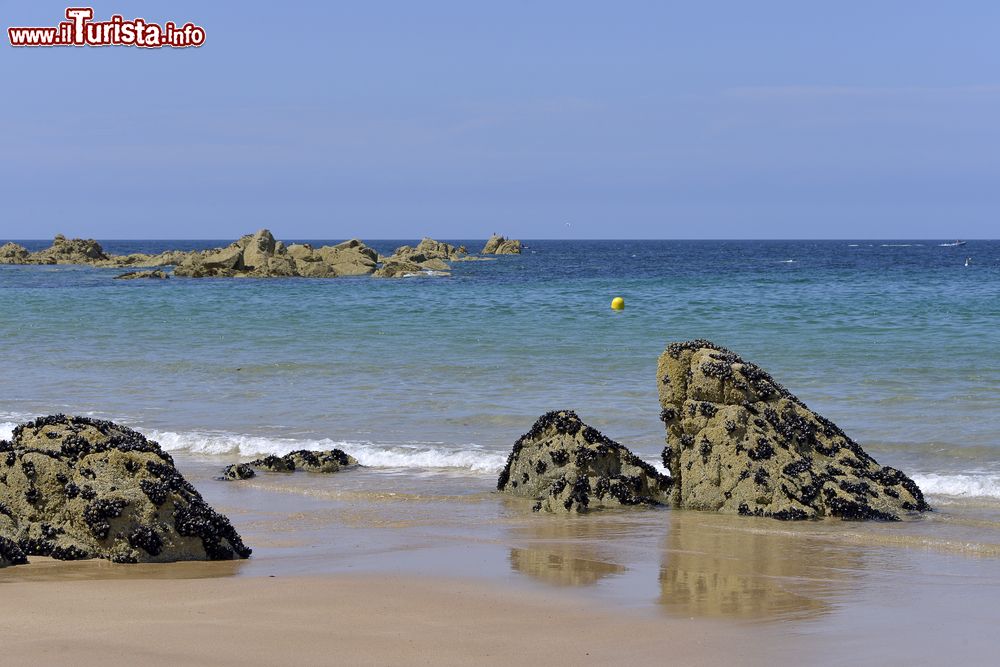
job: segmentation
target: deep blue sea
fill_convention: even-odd
[[[1000,503],[1000,241],[970,241],[964,247],[945,247],[938,241],[528,241],[524,255],[454,264],[452,277],[304,279],[182,279],[159,281],[113,281],[121,270],[68,266],[0,266],[0,423],[0,437],[19,419],[56,412],[97,415],[132,424],[173,450],[214,461],[301,448],[340,446],[365,464],[399,471],[447,468],[460,475],[493,476],[515,439],[547,410],[572,408],[586,421],[653,461],[664,445],[654,378],[657,358],[668,342],[707,337],[761,365],[815,410],[835,421],[880,461],[908,471],[930,494]],[[111,241],[101,243],[112,254],[224,246],[228,241]],[[367,242],[384,254],[414,239]],[[608,306],[615,295],[625,298],[625,311],[615,313]],[[50,241],[20,242],[35,251]],[[483,241],[451,240],[477,249]]]

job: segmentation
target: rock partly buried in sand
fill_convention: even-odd
[[[159,270],[153,270],[151,271],[135,271],[122,274],[114,277],[114,279],[119,280],[154,279],[164,280],[169,278],[168,274]]]
[[[121,563],[240,559],[251,554],[227,518],[213,510],[176,469],[169,454],[137,432],[108,421],[58,415],[38,419],[15,427],[12,442],[0,441],[0,535],[13,540],[26,555],[50,556],[62,560],[104,558]]]
[[[0,536],[0,568],[16,565],[26,564],[28,562],[24,553],[15,542],[7,538]],[[0,513],[4,510],[0,508]]]
[[[658,376],[661,416],[667,428],[667,445],[663,453],[664,465],[670,469],[674,482],[672,502],[679,507],[790,520],[832,516],[847,519],[898,520],[903,514],[930,510],[916,484],[900,471],[880,465],[833,423],[809,410],[803,403],[756,365],[744,361],[733,352],[704,340],[670,344],[659,359]]]
[[[603,508],[646,504],[651,505],[666,503],[670,498],[671,480],[631,453],[628,449],[585,424],[571,411],[554,411],[541,416],[529,431],[516,442],[498,481],[498,491],[537,500],[534,511],[565,512],[581,512]]]
[[[233,464],[226,467],[223,473],[222,479],[228,481],[234,481],[251,479],[257,476],[253,468],[247,464]]]
[[[297,470],[320,473],[331,473],[338,472],[346,468],[357,466],[359,462],[338,448],[333,450],[317,451],[299,450],[280,457],[272,455],[252,461],[245,465],[250,467],[273,472],[293,472]],[[227,476],[229,471],[233,466],[227,469]]]
[[[522,244],[520,240],[512,239],[508,239],[502,236],[494,234],[486,243],[480,254],[508,255],[506,254],[521,254],[522,248]]]

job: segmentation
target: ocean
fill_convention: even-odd
[[[756,637],[791,663],[808,654],[810,664],[923,664],[989,664],[994,657],[1000,563],[1000,241],[970,241],[963,248],[940,245],[948,241],[528,241],[523,255],[454,264],[451,277],[304,279],[173,279],[162,281],[114,281],[121,269],[0,265],[0,439],[19,421],[59,412],[101,417],[128,424],[161,443],[210,504],[229,516],[255,554],[250,560],[224,563],[120,566],[99,562],[37,563],[0,572],[0,584],[38,580],[354,574],[485,579],[510,590],[541,589],[545,594],[647,616],[718,623],[727,637]],[[814,410],[834,421],[881,463],[902,469],[920,484],[935,511],[896,523],[825,521],[790,522],[661,508],[617,510],[571,517],[531,513],[530,502],[495,493],[496,478],[515,440],[546,411],[566,408],[657,466],[664,443],[655,375],[657,359],[669,342],[705,337],[759,364]],[[335,447],[354,455],[365,467],[333,475],[264,473],[242,483],[218,480],[224,465],[262,455]],[[101,241],[109,253],[208,248],[226,241]],[[413,239],[368,242],[384,254]],[[616,295],[626,300],[623,312],[609,309]]]
[[[68,266],[0,266],[0,330],[7,370],[0,378],[0,435],[18,421],[55,411],[100,416],[133,425],[173,451],[197,457],[236,459],[303,448],[340,447],[368,466],[399,471],[441,469],[472,476],[494,476],[514,441],[545,411],[567,408],[652,462],[664,444],[654,378],[657,357],[668,342],[703,337],[730,348],[765,368],[816,411],[833,420],[880,461],[910,472],[930,495],[1000,501],[1000,241],[973,241],[962,247],[944,247],[943,241],[530,241],[524,255],[455,264],[451,278],[371,279],[175,279],[167,281],[112,281],[121,270]],[[107,252],[120,253],[215,247],[226,241],[102,241]],[[413,239],[368,242],[384,254]],[[625,298],[625,311],[615,313],[608,306],[615,295]],[[28,241],[29,250],[46,247],[49,241]]]

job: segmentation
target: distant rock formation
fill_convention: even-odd
[[[60,233],[54,239],[51,247],[34,254],[35,262],[42,264],[84,264],[109,259],[98,242],[92,239],[68,239]]]
[[[263,229],[254,234],[242,237],[225,248],[192,253],[174,270],[174,275],[186,277],[254,277],[258,278],[281,277],[305,277],[326,278],[371,274],[376,268],[377,253],[359,240],[351,240],[332,246],[325,246],[315,249],[307,244],[294,244],[286,247],[284,243],[276,241],[269,230]]]
[[[669,501],[671,480],[631,453],[628,449],[585,424],[571,411],[548,412],[538,419],[531,429],[516,442],[498,481],[498,491],[537,500],[534,509],[552,512],[583,512],[600,508],[665,503]]]
[[[357,460],[339,449],[318,451],[298,450],[280,457],[272,455],[243,464],[238,464],[227,467],[224,473],[224,477],[231,480],[246,479],[252,478],[256,475],[254,469],[283,473],[293,472],[297,470],[316,473],[334,473],[359,465]]]
[[[118,275],[113,279],[120,280],[153,279],[163,280],[165,279],[169,279],[169,275],[161,270],[148,270],[146,271],[133,271]]]
[[[25,264],[30,263],[30,254],[28,250],[22,246],[13,242],[9,242],[0,247],[0,264]]]
[[[671,502],[679,507],[790,520],[832,516],[847,519],[897,520],[904,514],[929,510],[918,485],[900,471],[880,465],[833,423],[809,410],[804,404],[759,367],[704,339],[670,344],[660,358],[657,373],[662,417],[667,429],[667,445],[663,452],[664,465],[670,469],[674,483]]]
[[[416,247],[402,246],[396,249],[390,257],[384,258],[382,266],[374,273],[374,277],[387,278],[397,278],[421,275],[429,275],[444,276],[449,275],[450,266],[449,262],[462,260],[466,252],[464,247],[458,247],[428,238],[423,238]]]
[[[490,258],[468,256],[465,248],[427,238],[422,239],[416,246],[400,246],[391,256],[383,257],[359,240],[354,239],[331,246],[313,247],[309,244],[286,244],[275,240],[269,229],[244,236],[225,247],[201,251],[168,251],[155,255],[139,253],[124,255],[109,255],[94,239],[68,239],[58,234],[49,248],[33,253],[22,246],[9,242],[0,247],[0,264],[79,264],[97,267],[174,267],[174,276],[195,278],[216,277],[244,277],[257,278],[290,277],[325,278],[372,275],[381,278],[397,278],[415,276],[449,276],[452,262],[482,260]],[[496,254],[518,254],[521,250],[521,242],[494,236],[483,253]],[[160,276],[155,273],[124,274],[118,278],[151,278]]]
[[[59,233],[54,239],[52,245],[48,248],[32,253],[22,246],[9,242],[0,247],[0,264],[37,264],[44,265],[67,264],[88,265],[98,267],[150,267],[175,265],[190,254],[182,251],[169,251],[156,255],[137,253],[126,255],[108,255],[99,243],[92,239],[68,239]]]
[[[62,560],[103,558],[122,563],[192,560],[225,560],[247,558],[251,553],[227,518],[213,510],[176,469],[169,454],[134,430],[106,421],[57,414],[15,427],[12,442],[0,441],[0,539],[0,558],[9,562],[18,560],[18,549],[22,555],[50,556]]]
[[[489,238],[480,254],[508,255],[513,254],[521,254],[522,248],[522,244],[520,240],[512,239],[507,239],[506,237],[494,234]]]

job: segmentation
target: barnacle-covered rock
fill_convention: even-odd
[[[55,415],[17,426],[11,442],[0,442],[0,535],[16,543],[24,554],[46,556],[64,560],[106,558],[116,562],[162,562],[184,560],[228,560],[248,557],[251,553],[226,517],[213,510],[175,468],[172,458],[157,445],[132,429],[103,420]]]
[[[7,538],[0,536],[0,568],[16,565],[27,564],[27,558],[16,542]]]
[[[573,411],[552,411],[540,417],[529,431],[516,442],[498,481],[498,491],[536,500],[535,510],[555,512],[582,512],[602,508],[635,505],[654,505],[669,502],[671,480],[634,455],[625,447],[583,423]]]
[[[662,460],[674,479],[672,503],[679,507],[786,519],[805,519],[830,516],[852,519],[898,520],[905,514],[930,510],[915,482],[898,470],[880,465],[833,423],[815,413],[759,367],[704,339],[670,344],[660,358],[657,373],[662,417],[668,434]]]
[[[320,473],[331,473],[359,465],[358,461],[339,449],[321,451],[298,450],[280,457],[272,455],[252,461],[243,465],[253,468],[275,472],[293,472],[297,470]],[[230,466],[227,471],[234,467]]]
[[[255,478],[256,474],[253,468],[247,464],[233,464],[226,467],[223,472],[222,480],[227,481],[235,481]]]

